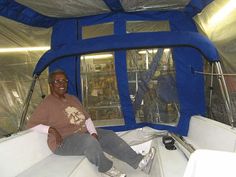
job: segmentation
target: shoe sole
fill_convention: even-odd
[[[154,158],[156,154],[156,150],[153,146],[154,153],[153,151],[153,156],[152,156],[150,161],[148,165],[143,169],[142,170],[144,173],[149,174],[151,170]]]

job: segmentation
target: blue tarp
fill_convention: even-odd
[[[0,0],[0,15],[19,22],[29,25],[37,27],[44,27],[46,28],[51,27],[59,20],[58,18],[48,17],[37,12],[13,0]],[[187,6],[182,11],[189,15],[191,17],[192,17],[198,13],[207,5],[214,0],[191,0]],[[104,0],[104,3],[108,6],[111,11],[111,13],[120,12],[124,12],[124,10],[121,5],[119,0]]]
[[[31,26],[38,27],[43,27],[47,28],[53,26],[57,21],[57,19],[55,18],[48,17],[40,14],[37,12],[18,3],[12,0],[0,0],[0,15],[5,17]]]
[[[138,33],[119,35],[115,35],[84,40],[82,41],[76,41],[66,44],[60,46],[49,51],[45,53],[37,64],[35,68],[34,74],[38,74],[42,72],[49,64],[59,59],[75,55],[80,55],[98,52],[103,52],[107,51],[118,50],[144,48],[154,48],[161,47],[159,48],[182,47],[190,47],[200,52],[204,57],[210,61],[216,61],[219,59],[217,51],[211,44],[211,42],[206,38],[198,33],[188,32],[163,32],[153,33]],[[110,42],[115,41],[117,42]]]
[[[34,74],[40,74],[50,64],[50,71],[59,68],[64,69],[67,73],[70,79],[69,92],[77,96],[81,99],[80,70],[80,55],[97,52],[110,51],[115,51],[115,68],[121,107],[125,122],[125,126],[109,127],[115,130],[122,130],[136,128],[140,126],[148,125],[154,128],[165,129],[184,135],[187,133],[189,120],[191,116],[196,114],[205,115],[204,84],[203,76],[199,75],[195,75],[191,72],[193,68],[199,71],[203,71],[203,61],[202,56],[213,62],[219,60],[217,50],[207,38],[198,33],[195,25],[192,19],[187,16],[183,13],[177,12],[154,13],[150,12],[131,14],[119,13],[108,16],[101,15],[92,17],[87,17],[82,20],[73,19],[60,21],[53,27],[52,44],[52,49],[42,56],[35,68]],[[162,125],[149,124],[145,123],[141,124],[137,124],[135,120],[135,115],[129,93],[128,80],[126,62],[126,54],[125,50],[129,49],[146,48],[158,48],[173,47],[173,54],[176,70],[176,83],[181,115],[179,123],[177,127]],[[126,33],[126,20],[132,21],[145,20],[169,20],[171,32],[158,32]],[[114,21],[114,35],[93,38],[91,39],[82,39],[82,26],[108,22]]]
[[[212,62],[218,60],[218,54],[216,49],[208,39],[198,33],[192,17],[208,4],[212,0],[192,0],[185,9],[180,12],[176,11],[162,11],[134,12],[130,13],[124,12],[118,0],[104,1],[109,7],[112,13],[69,19],[59,19],[47,17],[33,11],[11,0],[4,0],[0,2],[0,15],[13,19],[32,26],[47,27],[53,26],[51,50],[44,54],[35,67],[34,74],[40,74],[48,65],[50,70],[60,68],[65,70],[70,80],[69,93],[76,95],[81,99],[80,70],[80,55],[97,52],[110,51],[115,51],[115,69],[121,107],[125,122],[124,126],[109,127],[115,130],[125,130],[140,127],[147,125],[154,128],[164,129],[186,135],[188,130],[189,120],[192,115],[205,115],[204,76],[192,74],[192,70],[203,71],[203,63],[202,56]],[[140,124],[136,124],[132,103],[129,94],[126,58],[126,49],[149,48],[158,48],[173,48],[173,58],[175,63],[176,75],[176,84],[180,108],[180,119],[177,127],[144,123]],[[157,21],[168,20],[170,25],[170,32],[160,32],[126,33],[126,21],[146,21]],[[114,22],[114,35],[106,36],[82,40],[82,27],[87,25],[102,24],[100,23]]]

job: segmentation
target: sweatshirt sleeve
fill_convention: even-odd
[[[49,131],[50,126],[45,125],[41,124],[38,125],[31,128],[31,129],[37,132],[41,133],[48,134],[48,129]]]
[[[91,119],[92,118],[88,118],[88,120],[87,118],[85,124],[87,129],[90,134],[94,134],[93,133],[97,134],[97,132],[93,123]]]

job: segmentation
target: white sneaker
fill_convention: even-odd
[[[146,154],[140,162],[138,167],[143,171],[146,171],[146,167],[151,166],[152,163],[156,152],[156,149],[153,147],[151,147],[150,151]]]
[[[102,176],[107,177],[126,177],[126,174],[123,173],[118,170],[114,167],[111,168],[111,169],[104,173],[102,173]]]

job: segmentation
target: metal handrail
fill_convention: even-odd
[[[229,121],[229,123],[233,129],[234,127],[233,111],[231,101],[228,91],[224,76],[235,76],[236,74],[224,74],[222,70],[222,68],[220,62],[215,62],[216,69],[216,73],[214,73],[214,68],[212,64],[211,73],[196,71],[193,72],[197,74],[210,75],[211,77],[211,81],[210,81],[211,86],[210,95],[210,101],[209,106],[211,110],[211,106],[212,102],[211,103],[212,96],[213,80],[213,76],[217,76],[217,78],[219,82],[220,89],[223,97],[224,103],[225,101],[225,106],[227,114]]]
[[[31,85],[29,90],[25,101],[23,105],[22,111],[20,119],[20,124],[18,129],[17,132],[22,131],[25,123],[27,113],[29,105],[34,89],[36,82],[39,77],[38,75],[34,75],[33,78]]]
[[[229,122],[232,128],[234,127],[234,121],[233,117],[232,106],[228,91],[224,77],[220,62],[216,62],[215,65],[216,63],[216,69],[219,74],[218,79],[219,83],[223,98],[225,102],[225,106],[229,120]]]
[[[178,149],[182,151],[186,158],[189,159],[190,155],[196,150],[192,145],[188,143],[181,137],[173,133],[169,133],[174,140],[180,144],[183,148],[182,148],[179,146],[178,145]],[[185,150],[183,150],[184,147]],[[187,150],[187,154],[186,152]]]

